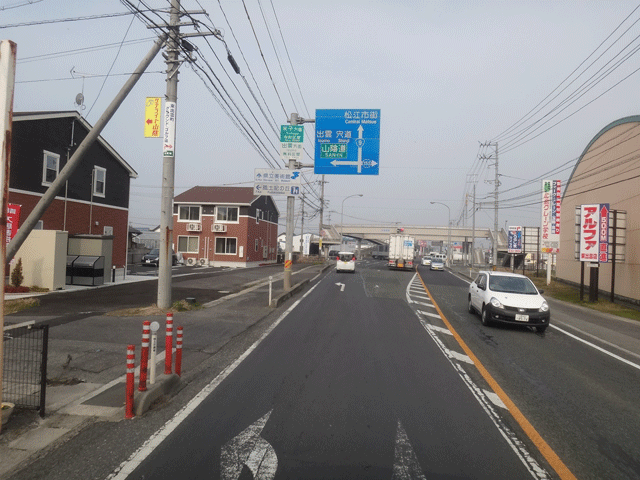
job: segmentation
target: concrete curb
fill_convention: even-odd
[[[276,308],[280,306],[284,302],[295,294],[304,289],[304,287],[313,279],[307,279],[295,285],[288,291],[283,293],[271,301],[270,308]],[[329,263],[330,264],[323,265],[318,274],[319,275],[329,268],[330,268],[334,265]]]
[[[171,396],[179,391],[181,387],[181,378],[175,374],[165,375],[167,374],[161,374],[156,379],[155,383],[151,385],[148,385],[147,390],[143,392],[136,390],[134,393],[134,412],[135,416],[140,416],[149,410],[152,404],[160,398],[164,396]]]

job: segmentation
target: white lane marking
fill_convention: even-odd
[[[423,300],[429,300],[429,297],[426,295],[419,295],[415,293],[414,292],[413,296],[419,298]],[[423,290],[422,290],[423,292],[425,291]]]
[[[345,284],[341,283],[335,283],[335,285],[337,285],[341,287],[340,290],[341,292],[344,291],[345,287]]]
[[[410,293],[410,289],[411,285],[413,282],[417,277],[417,273],[414,273],[413,277],[412,278],[406,288],[405,293],[406,299],[408,304],[414,303],[414,302],[411,297]]]
[[[422,314],[420,315],[428,316],[436,318],[441,318],[439,314],[435,313],[426,312],[421,310],[417,310],[417,313]]]
[[[548,474],[537,462],[529,452],[527,448],[517,436],[504,422],[500,415],[496,412],[495,407],[485,394],[483,389],[479,388],[468,375],[463,366],[456,362],[446,354],[448,350],[437,335],[430,330],[426,321],[418,316],[420,322],[435,343],[445,355],[469,389],[485,412],[512,449],[525,466],[534,479],[541,480],[549,480],[550,478]]]
[[[221,450],[221,480],[236,480],[240,477],[244,464],[250,469],[255,480],[269,480],[274,478],[278,463],[275,451],[271,445],[260,435],[270,416],[270,411],[223,446]]]
[[[462,354],[453,350],[448,350],[447,348],[446,352],[450,357],[456,359],[456,360],[465,362],[470,364],[474,364],[473,360],[468,356],[464,354]]]
[[[435,308],[435,306],[434,305],[430,303],[422,302],[415,301],[414,303],[425,306],[433,308]]]
[[[417,456],[400,421],[398,421],[394,455],[394,460],[392,480],[400,480],[409,479],[426,480],[418,461]]]
[[[108,476],[106,480],[125,480],[162,442],[166,438],[176,429],[179,424],[183,421],[229,376],[258,346],[297,306],[304,299],[322,282],[320,281],[315,285],[281,315],[262,335],[259,339],[231,364],[197,394],[180,410],[158,430],[135,452]]]
[[[428,328],[432,331],[444,334],[450,335],[452,336],[453,334],[449,329],[432,325],[428,324],[427,323],[427,328]]]
[[[639,370],[640,370],[640,365],[636,364],[613,353],[594,344],[583,339],[571,333],[552,324],[549,325],[549,326],[585,344],[610,356]],[[587,332],[580,332],[585,334]]]
[[[483,391],[487,398],[492,401],[493,404],[501,408],[506,409],[507,409],[506,405],[501,400],[498,395],[491,391],[484,389]]]

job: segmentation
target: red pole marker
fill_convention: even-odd
[[[134,376],[135,368],[135,345],[128,345],[127,350],[127,358],[126,381],[126,395],[125,418],[130,419],[134,417],[134,396],[135,380]]]
[[[138,391],[146,391],[147,387],[146,383],[147,381],[148,359],[149,355],[150,333],[150,321],[143,321],[143,328],[141,350],[140,376],[139,380],[139,384]]]
[[[181,374],[182,352],[183,336],[183,326],[177,327],[176,349],[175,372],[179,377]]]
[[[170,375],[172,372],[172,360],[173,338],[173,313],[167,313],[166,324],[165,351],[165,374]]]

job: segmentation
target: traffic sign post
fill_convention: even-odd
[[[280,152],[282,160],[287,161],[293,160],[294,161],[300,161],[302,157],[304,133],[304,127],[301,125],[281,125],[280,140]]]
[[[314,174],[379,175],[380,113],[379,109],[354,110],[316,110],[316,130]]]
[[[254,195],[276,195],[299,196],[301,193],[301,181],[300,172],[286,169],[254,169]]]

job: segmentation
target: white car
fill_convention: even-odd
[[[354,252],[338,252],[336,259],[337,260],[336,267],[336,272],[348,272],[355,273],[355,264],[356,258]]]
[[[483,325],[487,326],[494,323],[501,323],[534,326],[538,332],[544,332],[550,323],[550,313],[549,306],[544,298],[530,279],[522,275],[506,272],[480,271],[474,282],[470,283],[468,298],[468,309],[470,313],[480,312]]]
[[[431,264],[431,259],[430,257],[425,255],[425,256],[422,257],[421,264],[427,266]]]

